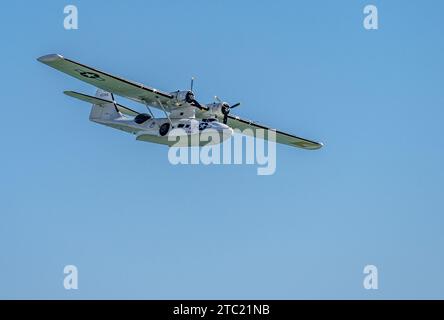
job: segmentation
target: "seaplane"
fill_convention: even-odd
[[[162,91],[137,82],[128,80],[66,58],[59,54],[49,54],[37,58],[38,61],[55,69],[91,85],[97,88],[95,96],[73,91],[65,91],[64,93],[73,98],[92,104],[89,119],[93,122],[114,128],[134,135],[137,140],[172,146],[177,145],[177,138],[184,135],[188,137],[199,137],[199,139],[188,139],[187,147],[205,144],[212,144],[208,139],[201,139],[202,136],[217,133],[221,139],[215,139],[217,144],[230,138],[235,131],[255,137],[258,130],[273,131],[274,135],[262,135],[266,139],[273,136],[277,143],[310,150],[320,149],[323,145],[322,143],[299,137],[231,114],[231,110],[238,107],[240,103],[230,104],[216,97],[214,102],[204,104],[197,101],[193,89],[193,77],[191,81],[190,90],[179,90],[171,92]],[[115,95],[143,104],[148,112],[139,112],[116,102]],[[163,111],[166,117],[156,117],[151,109],[153,108]]]

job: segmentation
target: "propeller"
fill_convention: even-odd
[[[219,97],[216,96],[213,98],[223,105],[221,107],[221,112],[224,116],[223,121],[224,124],[226,124],[228,119],[228,114],[230,113],[231,109],[238,107],[242,103],[237,103],[230,106],[227,102],[223,102]]]
[[[195,99],[193,90],[195,77],[192,77],[191,80],[190,86],[190,90],[187,94],[186,99],[187,102],[201,110],[209,111],[208,110],[210,109],[207,107],[202,106],[196,99]]]
[[[191,77],[190,91],[193,92],[194,78],[195,77]]]

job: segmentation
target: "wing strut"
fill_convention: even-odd
[[[155,117],[153,113],[152,112],[152,111],[147,103],[145,103],[145,105],[153,119],[155,119]]]
[[[158,104],[162,109],[164,112],[170,123],[171,127],[173,127],[172,121],[171,120],[163,105],[159,99],[158,98],[156,99]]]

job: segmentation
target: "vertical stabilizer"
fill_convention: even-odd
[[[97,104],[93,104],[90,115],[90,120],[94,121],[97,120],[112,120],[121,116],[120,112],[118,110],[114,100],[113,94],[109,92],[102,90],[103,89],[98,89],[95,96],[100,99],[109,101],[109,103]]]

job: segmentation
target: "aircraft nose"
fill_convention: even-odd
[[[218,122],[217,121],[217,125],[218,129],[224,130],[228,130],[231,129],[228,125]]]
[[[233,133],[233,129],[227,125],[222,123],[218,123],[217,125],[218,125],[217,129],[224,132],[232,134]]]

